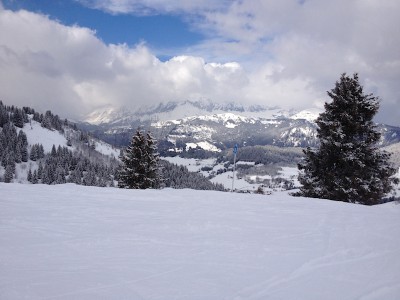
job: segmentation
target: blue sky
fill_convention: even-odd
[[[343,72],[350,73],[358,72],[366,91],[381,97],[381,108],[376,121],[400,125],[400,91],[397,86],[400,81],[400,36],[397,31],[400,26],[400,2],[396,0],[371,0],[367,1],[345,0],[218,0],[31,0],[0,0],[0,98],[6,103],[32,106],[38,109],[50,109],[66,117],[80,118],[94,110],[106,106],[135,108],[170,101],[205,99],[215,102],[236,102],[244,104],[258,104],[293,109],[321,108],[329,99],[326,95]]]
[[[159,57],[165,59],[170,57],[170,52],[174,50],[179,52],[179,49],[186,48],[201,41],[204,38],[202,34],[191,28],[189,23],[184,21],[184,17],[180,14],[171,14],[137,15],[131,13],[113,14],[97,9],[90,8],[74,0],[6,0],[2,2],[6,9],[17,10],[23,9],[47,15],[52,19],[57,20],[66,25],[76,25],[90,28],[96,31],[96,36],[103,40],[106,44],[118,44],[125,43],[131,46],[143,42],[156,51]]]

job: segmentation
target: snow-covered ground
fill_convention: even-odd
[[[245,176],[242,178],[238,178],[238,172],[235,173],[234,189],[238,191],[255,191],[260,186],[264,185],[261,183],[253,183],[257,179],[271,179],[282,178],[293,182],[295,186],[299,186],[299,183],[297,179],[298,171],[297,167],[280,167],[279,175],[272,176],[267,174],[265,175],[254,175],[250,174]],[[175,157],[163,157],[161,158],[175,164],[186,166],[190,172],[201,172],[205,177],[209,177],[212,171],[215,173],[219,170],[224,169],[224,163],[217,164],[215,158],[205,159],[183,158],[177,156]],[[210,181],[214,183],[222,184],[225,188],[230,190],[232,187],[232,183],[233,171],[229,171],[215,175]],[[255,165],[254,162],[239,161],[236,165]],[[203,167],[213,168],[208,171],[201,171]],[[269,192],[274,189],[263,187],[265,192]],[[273,190],[279,189],[278,187]]]
[[[369,299],[400,299],[400,206],[393,203],[371,207],[324,200],[291,197],[284,193],[276,193],[270,196],[186,190],[127,190],[78,186],[70,184],[52,186],[11,184],[0,183],[0,299],[205,299],[209,300],[238,299]]]
[[[67,146],[67,140],[65,136],[56,130],[50,130],[42,127],[41,124],[31,119],[31,123],[24,124],[23,131],[27,135],[28,145],[38,144],[36,143],[42,144],[44,149],[45,153],[47,153],[51,151],[53,144],[55,147],[62,146],[60,147]],[[17,131],[22,130],[18,128]]]

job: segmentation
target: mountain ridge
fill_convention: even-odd
[[[230,112],[245,116],[255,116],[268,118],[277,117],[287,117],[295,113],[293,110],[284,110],[278,107],[271,107],[260,105],[244,105],[233,102],[219,103],[214,103],[210,101],[195,101],[187,100],[179,102],[178,101],[166,102],[162,102],[158,104],[150,106],[145,106],[135,110],[124,106],[122,107],[108,105],[100,108],[85,116],[82,121],[94,125],[118,124],[122,125],[139,120],[142,121],[166,121],[188,117],[212,114],[218,114]]]
[[[107,108],[94,113],[85,120],[90,122],[81,124],[108,142],[123,146],[127,145],[130,137],[137,128],[141,127],[152,131],[159,142],[161,154],[172,155],[188,151],[197,152],[193,149],[209,151],[216,153],[232,147],[235,143],[241,146],[272,145],[282,147],[314,147],[318,144],[316,119],[322,111],[315,108],[298,111],[258,105],[244,105],[231,102],[227,103],[214,103],[210,101],[188,101],[162,103],[149,107],[143,107],[133,112],[127,109]],[[400,127],[378,124],[378,128],[383,135],[379,146],[386,146],[400,141]]]

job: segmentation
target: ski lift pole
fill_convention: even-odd
[[[238,146],[236,143],[233,150],[234,157],[233,172],[232,183],[232,187],[231,192],[235,191],[234,190],[234,185],[235,173],[236,159],[236,155],[238,150]]]

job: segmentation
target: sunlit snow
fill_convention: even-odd
[[[128,190],[77,186],[70,184],[52,186],[9,184],[0,183],[0,299],[155,299],[209,300],[234,299],[350,299],[400,299],[400,206],[392,203],[370,207],[318,199],[294,198],[280,192],[270,196],[189,190]]]

